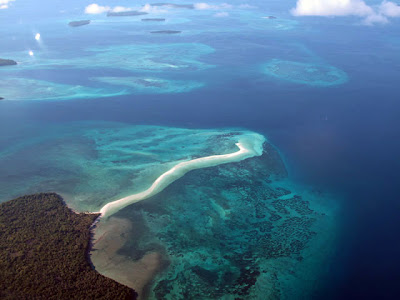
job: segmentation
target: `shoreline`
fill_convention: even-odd
[[[102,274],[132,288],[138,292],[138,299],[141,299],[142,293],[145,293],[146,287],[152,279],[155,273],[163,264],[160,254],[156,252],[149,253],[140,260],[135,262],[129,261],[124,261],[123,257],[116,254],[118,250],[126,242],[119,239],[119,234],[113,238],[109,235],[118,228],[117,232],[125,226],[119,227],[118,223],[123,220],[111,216],[128,205],[150,198],[157,194],[192,170],[216,166],[233,162],[238,162],[253,157],[262,155],[264,151],[264,146],[265,140],[264,136],[257,134],[250,134],[246,138],[242,138],[235,144],[238,148],[237,151],[226,154],[206,156],[178,163],[158,177],[149,188],[142,192],[137,193],[106,204],[101,208],[99,217],[93,223],[91,227],[91,247],[88,256],[93,267],[97,267]],[[131,277],[130,273],[132,269],[142,269],[139,275]],[[109,226],[117,226],[113,229],[105,229]],[[103,220],[99,226],[95,226],[102,220]],[[93,248],[97,251],[90,253]],[[110,219],[115,221],[108,223]],[[114,241],[110,244],[110,238]]]
[[[69,206],[62,195],[55,193],[50,193],[47,195],[53,195],[61,200],[62,205],[74,215],[77,217],[89,217],[93,220],[87,228],[87,241],[84,247],[84,253],[85,261],[94,272],[116,282],[117,280],[100,272],[101,267],[94,263],[92,257],[94,250],[98,256],[102,250],[96,249],[96,245],[99,241],[102,245],[103,236],[96,240],[96,232],[98,232],[100,222],[103,217],[106,223],[107,219],[121,209],[131,204],[148,198],[159,193],[171,184],[192,170],[216,166],[233,162],[238,162],[256,156],[261,156],[263,153],[263,146],[265,139],[262,135],[256,134],[249,134],[239,140],[236,144],[238,150],[231,153],[219,155],[214,155],[197,158],[187,161],[178,163],[170,169],[157,178],[149,188],[143,192],[131,195],[107,204],[98,212],[93,212],[87,211],[81,212]],[[147,254],[141,261],[133,263],[129,266],[137,268],[144,268],[147,272],[141,272],[147,276],[142,275],[134,278],[135,285],[142,286],[141,292],[146,286],[162,264],[161,257],[157,252]],[[130,278],[125,278],[126,279],[117,281],[127,288]],[[107,240],[113,237],[107,232],[104,237]],[[129,288],[134,291],[131,286]]]

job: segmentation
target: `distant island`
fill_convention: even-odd
[[[82,20],[78,21],[72,21],[67,24],[72,27],[77,27],[87,25],[91,23],[91,21],[89,20]]]
[[[169,30],[161,30],[157,31],[152,31],[149,33],[156,34],[176,34],[181,33],[181,31]]]
[[[4,66],[17,65],[17,62],[13,60],[9,59],[1,59],[0,57],[0,66]]]
[[[4,100],[4,98],[2,97],[0,97],[0,100]]]
[[[273,16],[267,16],[262,18],[269,19],[277,19],[277,17]]]
[[[153,3],[155,4],[151,4],[151,6],[165,6],[173,8],[179,8],[194,9],[194,5],[192,4],[182,4],[166,3]]]
[[[145,19],[141,19],[141,21],[156,21],[161,22],[159,21],[164,21],[167,19],[163,18],[143,18]]]
[[[67,207],[60,196],[54,193],[42,193],[22,197],[0,204],[0,299],[136,299],[137,295],[134,290],[100,274],[92,268],[88,258],[91,234],[90,229],[94,221],[98,218],[99,214],[75,213]]]
[[[149,14],[147,12],[133,11],[123,11],[121,12],[108,12],[107,15],[109,17],[113,17],[130,16],[134,16],[145,15]]]

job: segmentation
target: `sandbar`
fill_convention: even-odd
[[[211,167],[232,162],[237,162],[255,156],[261,156],[263,151],[263,144],[266,139],[262,136],[257,134],[253,134],[246,138],[242,138],[236,145],[239,149],[238,151],[227,154],[207,156],[179,163],[157,178],[151,186],[145,191],[131,195],[109,203],[102,207],[100,211],[102,217],[107,218],[125,207],[129,205],[146,199],[162,191],[173,182],[180,178],[190,171],[192,170]]]

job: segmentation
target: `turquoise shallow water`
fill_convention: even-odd
[[[275,149],[269,144],[265,144],[265,151],[262,157],[251,158],[241,162],[190,172],[156,196],[125,208],[109,220],[99,225],[102,233],[102,226],[108,226],[119,219],[132,221],[132,229],[123,232],[125,243],[119,248],[117,257],[111,256],[111,261],[118,265],[132,261],[141,262],[148,253],[160,255],[159,274],[143,287],[134,282],[130,284],[152,299],[299,299],[310,298],[316,288],[320,288],[327,283],[320,279],[325,273],[331,257],[334,252],[337,235],[338,208],[333,197],[308,187],[301,187],[287,179],[286,169]],[[117,271],[100,255],[107,255],[115,242],[111,237],[110,240],[94,248],[94,263],[99,271],[109,275]],[[126,277],[135,273],[135,269],[120,269]],[[104,235],[97,235],[100,241]]]
[[[35,193],[43,190],[56,191],[68,198],[68,203],[78,210],[97,211],[107,202],[145,190],[163,173],[179,162],[210,155],[231,153],[237,151],[235,144],[246,131],[210,130],[199,130],[152,126],[135,126],[123,123],[107,122],[70,122],[49,128],[45,125],[39,125],[30,129],[28,135],[15,140],[0,154],[2,194],[0,198],[15,197],[19,194]],[[30,130],[41,132],[40,136],[29,136]],[[3,142],[9,138],[5,136]]]
[[[109,219],[101,220],[96,231],[93,262],[98,271],[117,280],[122,276],[130,278],[145,272],[139,267],[146,256],[159,255],[154,273],[144,282],[131,281],[123,282],[135,288],[150,299],[234,299],[238,297],[265,299],[262,297],[289,299],[307,297],[312,293],[324,268],[334,250],[337,231],[337,208],[333,198],[309,187],[301,188],[287,178],[287,171],[277,151],[266,141],[263,156],[225,165],[192,171],[172,184],[165,190],[153,197],[127,207]],[[50,128],[39,124],[34,130],[42,133],[40,137],[21,137],[0,154],[0,166],[3,171],[1,181],[1,199],[42,191],[55,191],[62,194],[69,205],[78,211],[97,211],[110,201],[145,190],[161,175],[179,162],[205,156],[237,152],[236,142],[250,132],[230,129],[202,130],[155,126],[141,126],[109,122],[70,122]],[[119,266],[121,261],[134,266],[127,270]],[[121,233],[121,219],[127,229]],[[103,239],[104,231],[108,239]],[[122,243],[115,242],[122,238]]]
[[[288,61],[283,61],[274,59],[263,66],[263,69],[266,74],[281,80],[285,80],[297,83],[316,86],[330,86],[346,83],[348,79],[347,73],[332,66]]]
[[[0,57],[18,60],[19,66],[0,68],[0,115],[0,202],[28,193],[54,191],[61,193],[70,207],[82,211],[98,211],[105,203],[145,190],[160,175],[179,162],[199,157],[236,151],[235,140],[245,132],[259,132],[269,138],[263,156],[237,163],[189,172],[156,196],[126,208],[99,224],[96,233],[96,250],[91,253],[97,269],[103,273],[138,289],[142,295],[151,298],[258,299],[301,299],[313,297],[323,299],[396,299],[400,244],[397,236],[398,220],[399,115],[398,94],[399,63],[398,18],[383,26],[362,27],[358,18],[301,18],[290,15],[291,4],[284,1],[253,1],[250,6],[237,1],[203,10],[169,8],[164,11],[152,11],[147,17],[166,18],[165,22],[154,23],[142,22],[140,17],[109,18],[104,14],[86,16],[82,1],[42,3],[39,11],[36,1],[15,0],[9,8],[0,10]],[[91,18],[91,25],[75,28],[67,26],[69,21]],[[167,35],[149,33],[158,30],[179,30],[181,34]],[[133,5],[128,0],[110,1],[106,5]],[[41,33],[41,40],[35,40],[36,33]]]
[[[98,271],[136,289],[143,298],[156,299],[292,299],[308,297],[325,283],[319,279],[335,248],[338,227],[337,206],[333,197],[308,187],[302,187],[290,180],[281,157],[272,145],[266,142],[263,156],[227,165],[192,171],[172,184],[156,196],[128,207],[97,225],[92,261]],[[279,79],[294,81],[316,67],[294,63],[286,68],[281,66],[287,61],[272,60],[281,70],[265,74],[265,62],[276,57],[276,46],[250,42],[234,46],[239,41],[235,35],[268,34],[273,40],[296,29],[299,23],[285,17],[272,19],[268,11],[260,12],[253,8],[234,6],[226,13],[197,10],[176,10],[152,13],[151,17],[166,17],[165,23],[150,24],[136,20],[110,19],[95,15],[91,24],[82,28],[67,28],[66,23],[78,17],[73,14],[62,18],[45,18],[36,21],[34,31],[41,31],[41,40],[24,46],[11,45],[3,54],[16,60],[19,67],[3,67],[0,71],[5,78],[1,85],[4,101],[28,100],[62,101],[78,101],[84,99],[97,102],[101,97],[110,104],[121,96],[130,96],[129,103],[154,102],[153,96],[163,95],[167,105],[174,102],[173,95],[186,94],[185,101],[191,103],[207,101],[211,113],[218,97],[203,96],[202,90],[210,92],[239,87],[228,83],[249,74],[255,84],[269,82],[271,74]],[[188,129],[168,126],[141,126],[135,113],[122,123],[118,114],[111,117],[112,122],[100,121],[109,118],[89,117],[103,111],[108,115],[108,109],[96,107],[88,109],[81,108],[79,114],[64,112],[60,121],[27,123],[0,136],[0,170],[0,197],[3,201],[24,194],[46,191],[55,191],[61,194],[72,208],[81,211],[97,211],[108,202],[145,190],[161,175],[179,162],[205,156],[237,152],[235,144],[246,131],[229,128]],[[308,85],[332,80],[327,73],[335,68],[327,66],[300,44],[287,44],[293,52],[306,54],[319,69],[304,82]],[[241,49],[256,47],[263,58],[247,64],[241,62]],[[150,36],[149,30],[182,30],[179,36]],[[22,22],[19,26],[20,36],[30,36]],[[210,45],[210,34],[221,37]],[[193,111],[176,109],[176,116]],[[62,31],[63,38],[75,42],[65,43],[59,38]],[[152,116],[148,111],[141,116]],[[281,59],[294,59],[290,55]],[[171,113],[169,119],[176,119]]]

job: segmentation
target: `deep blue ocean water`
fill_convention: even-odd
[[[190,128],[243,128],[264,134],[278,148],[285,160],[292,179],[341,195],[341,234],[336,257],[328,276],[330,284],[318,293],[320,299],[397,299],[399,294],[400,241],[398,237],[400,205],[399,197],[400,109],[399,100],[400,56],[399,21],[393,20],[390,24],[370,27],[358,25],[353,18],[304,18],[296,19],[288,14],[288,10],[294,5],[294,1],[276,2],[270,3],[256,3],[265,13],[296,20],[299,24],[292,30],[246,30],[235,32],[209,33],[205,27],[204,32],[190,35],[160,37],[157,42],[188,42],[205,43],[217,51],[198,59],[217,68],[192,72],[191,78],[207,82],[205,87],[188,93],[168,94],[130,95],[107,98],[79,99],[64,101],[0,101],[0,135],[12,137],[21,135],[21,128],[36,123],[50,125],[64,122],[89,120],[126,122],[132,124],[170,126]],[[327,63],[346,72],[349,78],[347,83],[333,86],[311,86],[266,78],[259,69],[261,65],[273,58]],[[25,70],[19,73],[33,78],[73,84],[84,84],[87,77],[99,75],[88,66],[77,78],[75,70]],[[154,43],[155,38],[144,35],[125,36],[123,27],[122,32],[109,37],[106,42],[99,35],[86,34],[84,40],[72,40],[82,46],[127,43],[134,39]],[[4,38],[0,45],[0,54],[38,46],[17,30]],[[75,47],[52,34],[47,42],[47,47],[73,54]],[[16,17],[11,8],[7,11],[0,11],[1,32],[14,30],[10,23]],[[40,31],[45,42],[47,26],[32,21],[32,32]],[[129,72],[111,69],[107,74],[121,76]],[[184,30],[191,27],[189,22],[172,26]],[[3,140],[0,149],[7,149],[7,140]],[[29,29],[29,15],[23,21]],[[56,10],[55,5],[48,7],[49,13]],[[23,36],[13,42],[10,36]],[[179,73],[172,73],[171,77],[181,78]],[[75,3],[83,11],[84,3]],[[13,5],[17,9],[22,1]],[[226,26],[227,21],[217,21]]]

